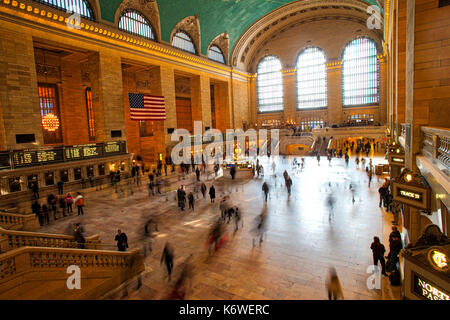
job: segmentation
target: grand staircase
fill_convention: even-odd
[[[124,282],[134,277],[145,270],[142,256],[139,253],[139,249],[123,252],[103,250],[98,235],[91,236],[86,238],[85,249],[80,249],[80,244],[71,236],[23,231],[34,225],[36,218],[32,215],[24,215],[0,212],[0,299],[11,300],[23,299],[27,300],[82,299],[98,299]],[[80,289],[69,289],[68,282],[72,281],[69,277],[77,276],[70,271],[70,266],[79,267]]]

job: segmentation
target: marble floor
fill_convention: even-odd
[[[378,235],[388,249],[382,224],[386,218],[383,210],[378,207],[378,189],[384,180],[375,176],[369,189],[366,171],[357,167],[353,157],[347,169],[343,159],[333,159],[330,165],[324,156],[319,166],[315,158],[306,158],[305,170],[292,169],[291,160],[278,157],[269,159],[265,157],[260,160],[265,168],[265,177],[235,180],[224,178],[206,181],[208,188],[214,182],[217,198],[214,204],[200,196],[196,203],[195,211],[180,211],[177,207],[174,191],[162,196],[149,196],[146,185],[131,190],[127,188],[117,193],[110,189],[86,194],[86,208],[84,217],[72,216],[59,220],[41,228],[41,232],[56,233],[67,233],[68,228],[78,221],[84,225],[87,235],[99,234],[106,249],[116,250],[114,236],[119,228],[128,235],[130,248],[141,248],[150,241],[143,237],[145,221],[151,216],[156,216],[159,222],[159,230],[151,241],[152,250],[145,258],[146,271],[143,276],[143,285],[136,291],[136,282],[130,282],[126,297],[121,289],[110,296],[114,299],[162,299],[170,291],[174,283],[167,280],[164,265],[159,265],[164,244],[169,241],[175,249],[174,279],[180,271],[180,264],[193,253],[193,277],[186,299],[285,299],[295,300],[306,299],[327,299],[325,281],[330,266],[335,267],[342,285],[345,299],[381,300],[381,290],[368,290],[366,282],[370,274],[365,273],[372,262],[370,246],[373,236]],[[243,228],[233,235],[233,224],[229,224],[229,239],[225,246],[212,256],[208,256],[206,241],[212,223],[220,214],[218,199],[228,194],[243,214]],[[262,244],[253,248],[252,241],[257,217],[265,205],[261,188],[265,180],[271,187],[267,204],[268,216],[266,238]],[[288,198],[282,174],[286,168],[293,181],[292,195]],[[193,179],[189,177],[179,183],[187,185],[187,191],[193,190]],[[334,210],[330,210],[326,200],[331,195],[335,200]],[[373,157],[374,164],[385,162],[383,157]],[[353,187],[355,200],[353,204],[350,183]],[[275,159],[275,176],[271,169]]]

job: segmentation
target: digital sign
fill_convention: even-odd
[[[120,153],[121,151],[121,143],[119,142],[109,142],[105,144],[104,149],[104,150],[106,154],[115,153]]]
[[[71,160],[80,160],[84,159],[89,158],[101,157],[103,153],[102,150],[102,144],[91,144],[87,145],[77,145],[68,147],[67,146],[65,150],[66,154],[66,159],[70,161]]]
[[[14,168],[26,167],[30,166],[41,165],[45,164],[62,162],[64,161],[63,150],[61,149],[55,149],[53,150],[26,151],[17,152],[13,152],[12,159],[13,164]]]
[[[0,169],[10,169],[11,166],[10,161],[10,157],[9,153],[0,153]]]
[[[413,272],[413,291],[418,295],[423,298],[430,300],[450,300],[450,293],[446,292],[438,287],[428,280],[425,279]]]

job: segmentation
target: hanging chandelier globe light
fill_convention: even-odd
[[[49,113],[43,117],[42,120],[42,124],[44,129],[51,132],[57,131],[60,125],[60,124],[59,120],[57,116],[51,113]]]

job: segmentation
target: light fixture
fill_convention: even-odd
[[[405,179],[407,182],[411,182],[413,178],[411,174],[407,174],[405,177]]]
[[[51,113],[49,113],[43,117],[42,120],[42,124],[44,129],[51,132],[58,130],[60,123],[58,117]]]
[[[398,147],[396,150],[396,153],[400,153],[400,149]]]

